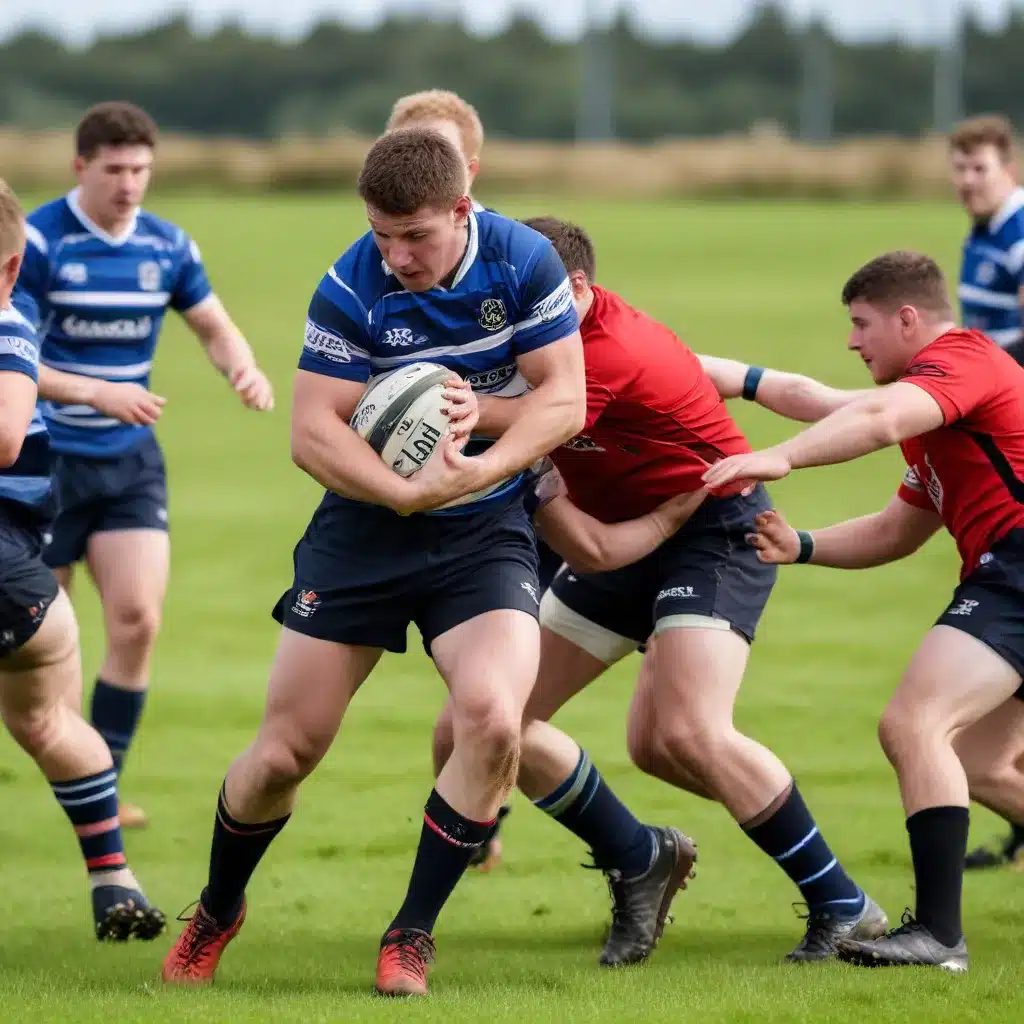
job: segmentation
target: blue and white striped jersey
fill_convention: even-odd
[[[309,305],[304,346],[298,368],[359,382],[417,360],[440,363],[459,373],[479,393],[512,397],[524,393],[529,385],[517,370],[516,357],[573,334],[579,325],[566,272],[550,241],[529,227],[489,211],[474,211],[469,216],[467,246],[450,288],[437,287],[421,294],[407,291],[384,264],[371,232],[366,234],[343,254],[322,280]],[[518,476],[505,487],[483,499],[437,514],[463,514],[505,496],[522,484]],[[477,454],[490,443],[474,438],[466,454]]]
[[[168,306],[183,313],[209,296],[211,289],[197,247],[180,228],[142,210],[121,236],[115,238],[99,227],[80,208],[77,190],[40,208],[28,216],[26,256],[15,294],[23,308],[34,308],[42,343],[41,359],[44,364],[61,371],[113,381],[131,381],[147,387],[159,332]],[[123,424],[87,406],[44,403],[42,408],[56,452],[100,457],[117,455],[135,447],[152,428]]]
[[[960,300],[962,324],[966,328],[982,331],[1004,348],[1023,337],[1019,291],[1024,284],[1024,189],[1016,189],[990,221],[975,226],[964,243],[958,296]]]
[[[52,458],[47,430],[37,403],[35,408],[18,458],[13,465],[0,471],[0,501],[16,503],[37,512],[48,514],[52,511]],[[26,375],[35,382],[38,376],[39,350],[38,336],[29,320],[14,307],[0,308],[0,372],[12,372]]]

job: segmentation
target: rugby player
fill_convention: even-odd
[[[77,624],[70,601],[40,557],[43,531],[55,511],[50,448],[46,427],[36,406],[39,342],[30,320],[35,311],[26,303],[19,309],[12,305],[12,294],[21,266],[26,239],[25,223],[21,208],[7,185],[0,179],[0,479],[0,716],[14,740],[34,759],[76,832],[89,878],[95,933],[100,940],[153,939],[165,929],[163,912],[149,904],[126,861],[118,818],[117,781],[110,753],[102,738],[66,698],[82,686]]]
[[[348,249],[323,278],[311,302],[293,402],[292,458],[328,490],[294,553],[295,579],[274,610],[282,628],[263,722],[253,743],[230,767],[218,800],[208,881],[194,915],[164,963],[164,980],[180,983],[210,982],[223,950],[245,920],[245,886],[263,855],[291,814],[298,786],[328,750],[354,693],[374,669],[383,651],[404,652],[408,625],[414,621],[453,701],[456,740],[453,752],[426,802],[424,822],[406,898],[381,940],[376,990],[389,995],[425,995],[435,921],[515,780],[522,712],[536,676],[539,649],[536,550],[523,502],[523,470],[580,430],[586,412],[582,348],[567,275],[549,241],[518,222],[471,208],[462,156],[436,131],[411,128],[388,132],[369,149],[358,183],[372,230]],[[461,379],[495,371],[523,381],[514,414],[499,421],[495,409],[512,403],[480,400],[478,415],[462,418],[419,472],[406,479],[394,473],[348,424],[371,374],[422,360],[444,363]],[[449,510],[420,514],[487,488],[496,488]],[[458,448],[473,429],[498,440]]]
[[[854,963],[933,965],[957,972],[968,969],[968,953],[961,922],[961,894],[968,829],[969,786],[954,741],[965,729],[1009,715],[1019,720],[1019,694],[1024,666],[1021,625],[1024,615],[1024,370],[980,332],[957,328],[941,269],[926,255],[900,251],[877,257],[850,277],[841,294],[853,322],[848,346],[864,360],[879,391],[847,405],[779,446],[723,460],[704,475],[712,489],[738,481],[781,479],[793,469],[844,462],[898,443],[909,467],[897,494],[883,511],[810,533],[792,530],[777,513],[762,513],[752,540],[764,564],[803,562],[852,569],[887,563],[911,554],[944,524],[953,536],[962,559],[961,579],[950,603],[920,645],[880,720],[881,745],[896,771],[906,816],[916,885],[916,912],[904,914],[903,925],[878,940],[845,939],[839,954]]]
[[[197,247],[180,228],[140,209],[151,175],[158,130],[149,116],[133,104],[104,102],[87,112],[77,127],[75,169],[79,185],[64,197],[36,209],[28,218],[28,246],[18,288],[39,310],[42,345],[39,387],[44,415],[57,457],[60,514],[50,531],[43,557],[69,591],[74,564],[84,558],[98,590],[104,611],[107,648],[91,698],[91,721],[107,742],[119,773],[142,714],[169,571],[167,494],[164,459],[152,429],[166,401],[147,389],[155,348],[167,308],[180,312],[215,366],[248,409],[269,410],[273,405],[272,387],[257,366],[252,351],[210,287]],[[133,805],[121,806],[124,827],[145,825],[145,812]]]
[[[959,288],[963,326],[981,330],[1009,352],[1019,363],[1024,363],[1024,337],[1021,308],[1024,303],[1024,192],[1017,183],[1018,166],[1012,125],[1005,118],[987,116],[964,121],[952,134],[950,144],[954,183],[961,202],[974,224],[965,242]],[[1004,716],[964,732],[956,744],[970,782],[972,798],[1004,817],[1011,827],[1007,838],[994,848],[980,847],[967,855],[967,868],[986,868],[1014,862],[1024,853],[1024,704],[1014,706]]]
[[[676,831],[645,826],[616,798],[582,749],[547,721],[568,700],[627,654],[648,643],[628,726],[629,755],[642,770],[676,786],[723,803],[748,836],[796,883],[809,907],[806,933],[789,960],[819,960],[831,957],[841,936],[880,936],[888,925],[884,913],[848,876],[819,831],[788,770],[771,751],[736,730],[731,715],[756,627],[777,575],[742,542],[757,516],[771,506],[760,486],[751,493],[708,498],[676,534],[646,558],[611,573],[593,563],[561,570],[541,602],[542,644],[539,676],[525,713],[518,786],[534,803],[590,845],[596,866],[606,874],[613,901],[612,925],[599,962],[610,967],[646,959],[659,939],[672,898],[687,879],[696,856],[693,844]],[[574,505],[600,521],[611,523],[640,516],[670,495],[698,489],[704,465],[750,448],[694,354],[670,331],[595,284],[595,249],[583,229],[549,217],[526,222],[551,239],[569,273],[584,340],[588,403],[585,429],[551,454]],[[557,547],[540,510],[537,528]]]

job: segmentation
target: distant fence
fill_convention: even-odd
[[[700,196],[804,197],[844,199],[919,198],[949,196],[946,149],[942,138],[918,141],[878,138],[845,141],[827,146],[809,146],[769,133],[742,136],[667,142],[646,146],[619,144],[566,145],[489,140],[484,155],[486,193],[568,193],[599,197],[630,196],[650,198]],[[168,135],[161,140],[156,181],[160,188],[210,188],[252,192],[321,190],[352,187],[369,140],[351,137],[317,140],[290,140],[266,143]],[[67,184],[72,150],[68,135],[36,135],[0,129],[0,174],[17,189],[58,188]]]

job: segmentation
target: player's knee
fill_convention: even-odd
[[[140,601],[120,603],[108,610],[107,615],[111,642],[121,647],[137,650],[148,650],[155,642],[160,626],[160,610],[158,604]]]
[[[256,766],[264,789],[269,792],[286,789],[302,781],[312,773],[325,751],[322,745],[309,738],[262,737],[257,741],[254,751]]]
[[[687,772],[698,774],[709,765],[717,763],[718,759],[728,756],[726,738],[717,729],[698,721],[680,719],[656,728],[651,738],[651,756],[655,774],[662,774],[659,770],[664,762],[668,762],[677,765]]]
[[[658,754],[650,732],[630,729],[627,735],[627,751],[632,762],[638,769],[646,774],[659,778],[658,763]]]
[[[439,773],[450,757],[454,746],[454,732],[451,708],[450,704],[446,704],[441,713],[435,725],[432,741],[432,754],[435,774]]]
[[[521,711],[499,697],[483,697],[453,707],[453,728],[455,743],[470,742],[480,753],[482,768],[489,776],[495,777],[513,771],[518,762],[521,727]]]
[[[929,727],[915,716],[912,709],[905,707],[902,702],[893,701],[887,706],[880,719],[878,727],[878,738],[883,751],[892,765],[897,768],[909,758],[915,756],[920,745],[920,738],[923,731],[928,731]],[[918,708],[919,715],[923,710]]]
[[[63,710],[59,702],[49,702],[28,708],[20,708],[15,711],[9,711],[5,709],[3,717],[11,736],[26,753],[37,760],[57,744],[63,727]]]

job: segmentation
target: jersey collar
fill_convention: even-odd
[[[992,218],[988,226],[989,233],[994,234],[998,232],[1014,214],[1024,207],[1024,188],[1016,188]]]
[[[80,203],[81,187],[77,187],[66,195],[66,201],[73,214],[90,233],[110,246],[118,247],[126,243],[135,232],[138,218],[138,209],[133,215],[131,221],[122,234],[116,236],[109,233],[96,224],[82,209]]]

